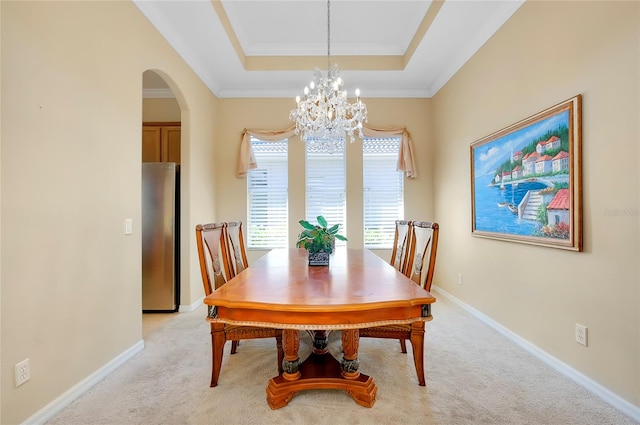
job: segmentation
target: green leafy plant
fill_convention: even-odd
[[[340,225],[336,224],[330,227],[324,217],[321,215],[317,217],[317,224],[312,224],[305,220],[300,220],[299,224],[305,229],[299,234],[296,246],[304,248],[310,253],[325,252],[332,253],[335,242],[335,238],[347,242],[347,238],[342,235],[337,233]]]

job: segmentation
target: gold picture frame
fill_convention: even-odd
[[[581,109],[582,98],[579,94],[472,143],[470,147],[471,166],[472,236],[510,241],[582,252],[582,216]]]

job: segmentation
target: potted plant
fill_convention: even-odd
[[[304,248],[308,251],[309,257],[309,265],[329,265],[329,257],[335,247],[335,240],[338,239],[347,242],[347,238],[337,233],[340,225],[338,224],[329,227],[325,218],[321,215],[317,217],[317,224],[312,224],[305,220],[300,220],[299,224],[303,227],[303,231],[299,234],[296,246]]]

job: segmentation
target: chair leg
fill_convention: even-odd
[[[399,341],[401,348],[401,352],[406,354],[407,352],[405,339],[404,338],[400,338]]]
[[[410,340],[412,345],[413,350],[414,362],[418,380],[419,386],[425,386],[424,365],[424,345],[425,323],[420,321],[412,323]]]
[[[232,343],[231,350],[230,354],[235,354],[237,350],[237,346],[239,345],[239,340],[233,340]]]
[[[282,343],[282,336],[280,335],[276,337],[277,354],[278,370],[278,374],[281,375],[283,374],[283,365],[284,355]]]
[[[210,387],[215,387],[217,386],[221,368],[224,346],[226,341],[224,329],[224,324],[220,323],[212,323],[211,326],[212,348],[212,375]]]

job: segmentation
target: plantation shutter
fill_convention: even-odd
[[[269,142],[261,141],[252,137],[251,144],[255,158],[259,168],[250,170],[247,175],[248,211],[247,236],[247,248],[258,249],[286,248],[288,244],[288,165],[287,140],[276,142]]]
[[[364,247],[371,249],[392,249],[395,229],[395,221],[404,217],[404,186],[403,173],[397,170],[397,159],[401,141],[401,137],[391,138],[367,138],[363,140],[363,187],[364,233]]]
[[[345,147],[343,142],[341,148],[332,153],[321,152],[311,144],[306,144],[306,219],[315,225],[318,215],[324,216],[330,226],[340,224],[339,233],[346,236],[346,180],[345,157]],[[345,245],[344,241],[337,240],[335,245]]]

